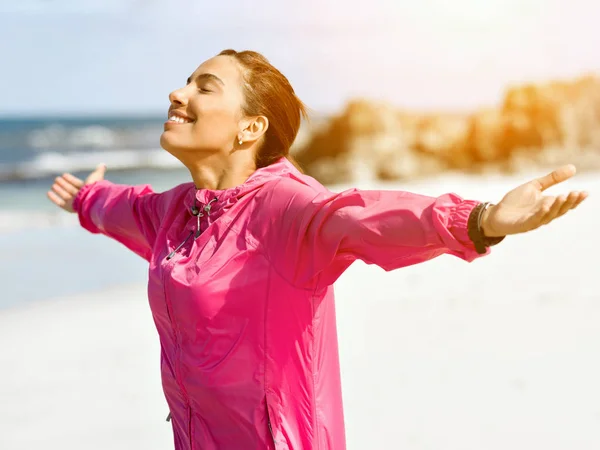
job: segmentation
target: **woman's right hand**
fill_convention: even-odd
[[[68,173],[66,173],[56,178],[55,182],[52,186],[52,190],[47,192],[48,198],[55,204],[67,212],[74,213],[73,205],[73,201],[80,189],[84,186],[104,179],[106,168],[105,164],[100,164],[84,181]]]

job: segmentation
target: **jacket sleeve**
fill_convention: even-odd
[[[79,192],[73,202],[73,207],[78,215],[81,226],[92,233],[105,235],[116,240],[140,256],[149,261],[158,230],[160,216],[157,210],[157,199],[159,194],[154,193],[149,185],[130,186],[114,184],[106,180],[84,186]]]
[[[275,266],[287,280],[298,286],[331,285],[357,258],[368,264],[375,264],[387,271],[423,262],[447,253],[470,262],[483,255],[477,253],[467,231],[467,224],[470,213],[480,201],[466,200],[453,193],[433,197],[402,191],[368,190],[351,189],[340,193],[318,192],[307,186],[297,187],[281,183],[274,195],[274,204],[280,204],[271,222],[269,253]],[[489,248],[484,255],[490,254]]]

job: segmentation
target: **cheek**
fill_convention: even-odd
[[[194,125],[195,133],[200,134],[207,138],[227,140],[231,140],[238,132],[239,115],[236,109],[230,105],[221,101],[217,102],[207,100],[195,108],[197,120]]]

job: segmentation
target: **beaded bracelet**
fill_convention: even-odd
[[[477,253],[484,254],[489,247],[497,244],[504,240],[505,236],[497,237],[486,237],[481,227],[481,223],[484,211],[492,204],[489,202],[477,204],[470,214],[467,226],[468,230],[468,234],[474,244]]]

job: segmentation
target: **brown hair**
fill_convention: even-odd
[[[285,156],[300,170],[302,170],[299,165],[289,153],[290,148],[295,140],[303,118],[308,119],[306,107],[296,95],[288,79],[261,54],[253,51],[237,51],[229,49],[222,51],[219,55],[231,56],[239,63],[242,68],[244,83],[245,104],[243,106],[244,113],[249,116],[255,116],[264,115],[269,121],[269,125],[264,137],[264,141],[256,156],[255,161],[257,168],[268,166]]]

